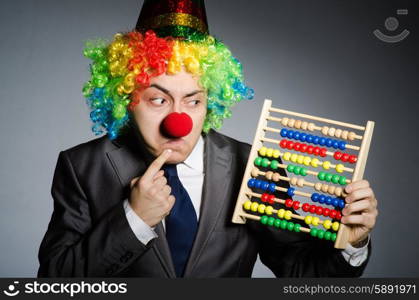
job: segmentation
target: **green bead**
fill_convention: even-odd
[[[314,228],[311,228],[310,233],[311,236],[316,237],[317,235],[318,229]]]
[[[300,171],[300,175],[305,176],[307,175],[307,169],[303,167],[302,167]]]
[[[319,180],[324,181],[325,179],[326,173],[324,172],[319,172],[317,177],[318,177]]]
[[[262,216],[260,220],[260,222],[264,225],[266,225],[268,221],[268,218],[270,217],[266,216]]]
[[[325,234],[325,231],[321,230],[318,230],[317,235],[317,236],[319,239],[323,239]]]
[[[296,166],[292,165],[288,165],[287,167],[287,171],[291,173],[295,172],[294,171],[294,167]]]
[[[336,241],[337,235],[336,233],[332,233],[331,238],[331,239],[333,242]]]
[[[256,166],[260,166],[262,162],[262,158],[261,157],[257,157],[254,161],[254,163]]]
[[[325,178],[326,182],[331,182],[333,175],[329,173],[326,173]]]
[[[331,238],[332,233],[328,231],[326,231],[325,234],[324,238],[327,240],[330,240]]]
[[[346,183],[346,177],[344,176],[340,176],[339,180],[339,184],[341,185],[345,185]]]
[[[301,167],[299,166],[295,166],[294,170],[294,174],[297,175],[299,175],[301,170]]]
[[[272,160],[271,163],[271,168],[275,170],[278,168],[279,162],[276,160]]]
[[[301,225],[299,224],[295,224],[294,229],[295,232],[300,232]]]
[[[339,183],[340,176],[335,174],[335,175],[332,176],[332,183],[337,184]]]
[[[274,225],[275,219],[276,218],[270,217],[269,216],[267,223],[267,225],[272,226]]]
[[[275,219],[274,224],[275,227],[279,228],[281,223],[281,220],[279,219]]]
[[[287,223],[289,223],[285,220],[281,220],[280,228],[282,229],[286,229],[287,227]]]
[[[265,158],[263,158],[262,163],[261,162],[262,167],[267,167],[271,164],[270,163],[269,159]]]
[[[294,227],[295,224],[291,222],[288,222],[287,227],[288,230],[291,231],[295,228]]]

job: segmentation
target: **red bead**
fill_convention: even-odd
[[[314,214],[316,211],[317,206],[315,205],[311,205],[310,210],[309,208],[309,212]]]
[[[301,144],[297,142],[294,144],[294,150],[296,151],[300,151]]]
[[[275,195],[268,195],[267,202],[270,204],[274,204],[275,202],[274,198],[275,200]]]
[[[326,208],[324,208],[323,212],[323,216],[328,217],[330,213],[330,209]]]
[[[285,206],[290,208],[291,206],[292,208],[293,202],[291,199],[286,199],[288,200],[285,200]]]
[[[320,156],[322,157],[326,157],[327,153],[326,154],[327,150],[326,148],[321,148],[320,151]]]
[[[334,153],[334,159],[336,160],[340,160],[342,156],[342,153],[338,151]]]
[[[298,201],[294,201],[293,206],[294,210],[298,210],[300,207],[300,202]]]
[[[288,141],[287,144],[287,149],[292,150],[294,146],[295,143],[292,141]]]
[[[316,214],[318,215],[322,215],[323,212],[323,208],[319,206],[316,208]]]
[[[329,214],[330,218],[335,219],[337,214],[337,211],[335,210],[331,210]]]
[[[342,217],[341,212],[339,211],[337,211],[336,218],[336,220],[340,220]]]
[[[282,148],[286,148],[287,144],[288,141],[286,139],[282,139],[279,144],[280,147]]]
[[[310,204],[306,203],[304,203],[302,207],[302,208],[304,212],[308,212],[310,208]]]
[[[346,153],[344,153],[341,158],[341,159],[343,162],[347,162],[349,159],[350,155]]]
[[[300,149],[300,151],[304,153],[305,152],[307,151],[307,147],[309,147],[305,144],[301,144]]]
[[[350,155],[349,160],[350,163],[352,164],[357,162],[357,156],[355,155]]]
[[[320,148],[318,147],[314,147],[314,152],[313,150],[314,155],[318,156],[320,153]]]
[[[261,201],[263,202],[267,202],[268,200],[269,195],[267,193],[263,193],[261,197]]]
[[[307,153],[309,154],[313,154],[314,147],[310,145],[307,147]]]

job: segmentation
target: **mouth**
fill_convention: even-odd
[[[185,145],[185,140],[182,138],[174,138],[169,140],[163,144],[163,148],[172,148],[170,149],[174,150],[178,149]]]

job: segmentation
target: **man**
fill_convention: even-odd
[[[257,256],[278,276],[360,276],[367,263],[370,252],[369,233],[374,226],[377,213],[375,197],[367,181],[355,182],[347,187],[347,206],[343,211],[342,222],[351,225],[350,244],[343,252],[306,235],[277,230],[250,221],[245,225],[235,225],[230,221],[251,146],[220,134],[213,130],[221,125],[222,119],[229,116],[229,107],[252,92],[243,83],[240,65],[224,45],[208,35],[203,1],[187,1],[169,11],[165,1],[146,1],[137,26],[138,32],[117,35],[109,46],[87,48],[86,55],[93,59],[92,76],[85,90],[92,112],[91,116],[96,133],[104,127],[108,135],[60,153],[53,181],[54,212],[39,252],[40,266],[38,276],[195,277],[227,277],[250,276]]]

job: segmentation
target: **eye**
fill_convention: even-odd
[[[201,104],[201,100],[199,100],[195,99],[197,100],[192,100],[188,102],[188,105],[193,106],[197,106],[200,102]]]
[[[160,105],[164,104],[166,101],[164,98],[155,98],[151,99],[151,101],[153,104]]]

